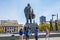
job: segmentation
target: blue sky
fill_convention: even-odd
[[[37,23],[40,23],[39,17],[43,15],[43,16],[46,16],[46,20],[49,21],[51,19],[51,16],[52,14],[57,14],[57,13],[59,14],[59,17],[60,17],[60,0],[0,0],[0,20],[17,20],[20,23],[22,24],[23,23],[24,24],[26,22],[26,19],[24,14],[24,9],[27,6],[28,3],[30,3],[31,7],[33,8],[34,12],[35,15],[36,15],[35,20]],[[54,17],[54,21],[56,19],[56,16]],[[60,19],[60,18],[59,18]]]

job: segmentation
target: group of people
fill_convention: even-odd
[[[23,40],[23,33],[24,35],[26,40],[29,40],[31,32],[31,28],[29,27],[24,27],[24,32],[21,28],[19,32],[20,38],[20,40]],[[38,40],[38,28],[36,27],[34,33],[35,33],[34,36],[35,34],[35,39]]]
[[[24,32],[21,28],[19,32],[20,38],[20,40],[23,40],[23,33],[25,38],[27,40],[29,40],[31,32],[31,28],[29,27],[24,27]],[[35,40],[38,40],[38,28],[36,27],[34,32]],[[46,27],[46,40],[47,40],[47,39],[49,35],[49,31]]]

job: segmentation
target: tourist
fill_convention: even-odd
[[[19,31],[20,39],[21,40],[23,40],[23,34],[22,27]]]
[[[26,39],[27,40],[27,27],[24,27],[24,35]]]
[[[38,40],[38,28],[36,26],[35,33],[35,40]]]
[[[49,40],[49,37],[50,33],[47,27],[46,30],[46,40]]]
[[[29,40],[29,38],[31,33],[31,29],[28,25],[28,40]]]
[[[29,26],[28,28],[27,26],[26,35],[26,40],[29,40],[30,32]]]
[[[30,29],[29,26],[24,28],[24,32],[26,39],[27,40],[29,40],[30,33]]]

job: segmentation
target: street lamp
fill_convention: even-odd
[[[52,24],[53,22],[53,16],[57,16],[57,20],[55,20],[55,22],[56,32],[58,29],[58,14],[56,15],[52,14]]]
[[[53,21],[53,17],[57,15],[52,14],[52,20],[50,20],[50,30],[53,31],[53,26],[52,28]]]
[[[58,19],[58,12],[57,15],[52,14],[52,22],[53,20],[53,16],[57,16],[57,21]]]
[[[52,15],[52,23],[53,21],[53,16],[57,16],[53,14]]]
[[[57,22],[58,20],[58,12],[57,14]]]
[[[55,23],[56,31],[58,31],[58,13],[57,16],[57,20],[55,20]]]
[[[52,19],[50,19],[50,31],[53,31],[52,23]]]

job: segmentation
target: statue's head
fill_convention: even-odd
[[[29,2],[27,6],[30,6]]]

